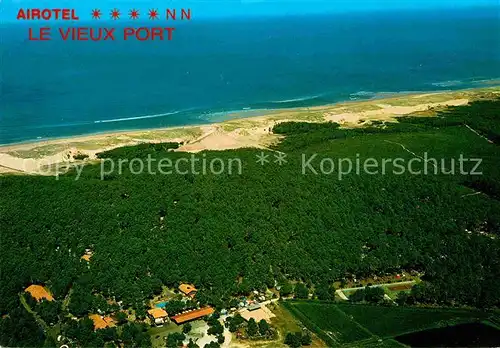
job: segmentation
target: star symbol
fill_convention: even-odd
[[[120,17],[120,11],[116,8],[112,10],[110,14],[111,14],[111,18],[115,20],[119,19]]]
[[[281,152],[276,153],[278,154],[274,154],[275,160],[274,162],[279,164],[280,166],[285,163],[287,163],[286,156],[286,154]]]
[[[156,9],[150,9],[149,12],[149,18],[150,20],[154,20],[158,19],[158,10]]]
[[[91,15],[92,13],[92,18],[95,19],[100,19],[101,13],[100,9],[93,9]]]
[[[256,162],[262,165],[262,166],[266,163],[267,163],[271,162],[268,159],[269,155],[264,153],[265,152],[261,152],[259,156],[259,154],[256,155],[257,158]]]
[[[133,9],[129,11],[130,20],[131,19],[136,20],[139,16],[139,10]]]

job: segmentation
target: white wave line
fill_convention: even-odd
[[[324,93],[312,96],[310,96],[300,97],[292,99],[283,100],[277,101],[271,101],[274,103],[285,103],[301,101],[305,101],[315,99],[325,95]]]
[[[93,122],[95,123],[104,123],[117,122],[134,120],[141,119],[153,118],[171,115],[179,113],[179,111],[175,111],[175,112],[156,114],[148,115],[125,118],[121,118],[108,120],[97,120]]]

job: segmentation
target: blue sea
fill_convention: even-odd
[[[373,98],[385,93],[444,90],[486,86],[493,80],[500,78],[500,21],[498,8],[471,8],[460,10],[354,13],[309,16],[197,20],[173,23],[176,28],[172,41],[139,41],[67,42],[56,40],[42,42],[28,41],[28,23],[1,24],[0,144],[119,130],[202,124],[223,120],[233,113],[250,116],[263,113],[268,109],[318,105],[340,101]],[[54,28],[61,26],[59,22],[49,24]],[[100,26],[116,25],[108,22]]]

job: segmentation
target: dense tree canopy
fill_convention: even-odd
[[[0,320],[0,329],[13,333],[0,336],[2,345],[37,345],[43,338],[32,321],[23,314],[18,294],[30,284],[45,284],[59,302],[71,293],[67,310],[80,318],[96,310],[111,312],[117,309],[105,301],[112,298],[124,308],[134,307],[141,318],[145,316],[145,303],[165,285],[173,287],[186,280],[200,289],[197,300],[220,307],[229,305],[232,296],[274,286],[276,280],[286,291],[290,280],[319,285],[317,295],[328,299],[331,291],[326,284],[353,276],[361,277],[409,269],[423,270],[425,283],[416,297],[421,301],[446,304],[463,303],[475,306],[499,305],[498,280],[500,276],[500,193],[499,102],[484,102],[453,108],[435,118],[402,118],[399,123],[353,130],[342,130],[335,124],[280,124],[274,131],[288,136],[275,149],[287,153],[287,163],[281,166],[273,162],[263,166],[254,160],[261,150],[247,149],[203,152],[206,159],[240,159],[243,164],[242,174],[208,174],[134,175],[126,167],[121,175],[113,174],[101,178],[99,164],[85,166],[79,180],[75,171],[59,177],[0,176],[0,248],[0,314],[9,316]],[[329,174],[302,173],[303,157],[317,156],[313,164],[317,171],[322,158],[381,159],[398,157],[408,161],[414,157],[407,149],[421,157],[426,152],[435,159],[447,158],[446,166],[458,168],[460,163],[449,164],[452,157],[482,158],[482,176],[438,174],[417,175],[393,173],[394,165],[388,164],[386,174],[352,173],[339,178],[338,167]],[[174,145],[121,148],[101,156],[117,159],[126,156],[180,159],[192,154],[170,151]],[[145,340],[139,327],[127,326],[123,334],[128,340]],[[80,259],[88,247],[94,252],[89,263]],[[50,321],[53,316],[52,309],[43,307],[42,314]],[[489,143],[469,129],[466,125],[495,142]],[[474,163],[466,163],[466,169],[471,169]]]
[[[38,346],[43,346],[45,341],[46,337],[41,327],[38,326],[33,317],[33,316],[26,311],[21,306],[12,310],[7,317],[0,320],[0,334],[1,344],[8,347],[23,346],[29,347]]]
[[[300,299],[307,299],[309,294],[309,291],[306,285],[302,283],[297,283],[294,290],[295,294],[295,296]]]

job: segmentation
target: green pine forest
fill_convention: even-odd
[[[274,127],[273,132],[284,136],[281,142],[265,152],[272,160],[277,151],[286,153],[288,162],[282,165],[272,162],[264,166],[256,162],[257,149],[203,152],[206,158],[242,159],[242,174],[132,175],[127,168],[122,175],[110,174],[101,179],[100,164],[87,164],[78,181],[76,170],[59,177],[0,175],[0,318],[0,345],[37,346],[44,340],[43,334],[21,303],[19,294],[30,284],[41,284],[48,287],[59,305],[51,314],[53,321],[63,320],[65,310],[80,318],[92,312],[108,298],[123,302],[123,308],[144,312],[148,299],[160,292],[163,285],[174,287],[181,282],[191,282],[200,290],[196,300],[224,309],[234,296],[297,280],[312,288],[324,283],[411,270],[423,272],[423,284],[419,288],[417,302],[450,306],[461,305],[483,308],[499,307],[500,250],[500,100],[478,100],[466,106],[451,107],[434,117],[400,117],[397,123],[375,123],[365,128],[343,129],[334,123],[283,123]],[[301,173],[302,157],[317,154],[316,169],[321,158],[374,158],[379,159],[400,157],[408,161],[416,156],[405,150],[438,159],[445,158],[448,171],[451,158],[480,158],[482,175],[461,175],[455,162],[456,175],[430,173],[426,175],[393,174],[389,163],[385,175],[364,173],[345,175],[340,181],[336,171],[330,174]],[[188,158],[191,154],[171,151],[175,144],[146,144],[102,153],[100,158]],[[86,264],[80,258],[88,247],[93,251],[91,262]],[[472,163],[465,163],[466,169],[472,169]],[[59,304],[67,297],[70,303]]]

